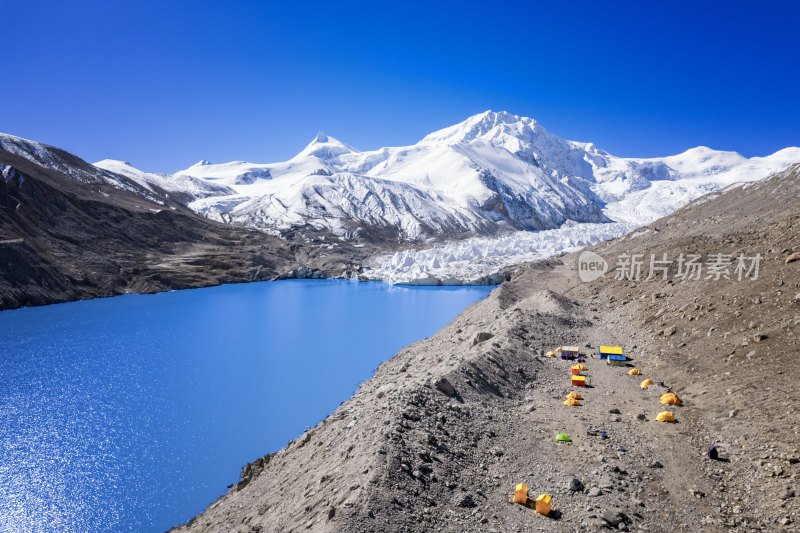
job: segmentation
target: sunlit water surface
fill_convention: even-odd
[[[433,334],[471,303],[486,296],[491,287],[394,287],[379,283],[295,280],[216,287],[151,295],[135,295],[0,312],[0,532],[160,532],[191,518],[224,492],[246,462],[281,447],[329,414],[372,374],[376,366],[407,344]]]

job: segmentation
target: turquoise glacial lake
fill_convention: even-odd
[[[132,295],[0,312],[0,532],[162,532],[195,516],[236,482],[243,464],[280,448],[328,415],[385,361],[404,346],[435,333],[470,304],[485,297],[492,287],[405,287],[331,280],[291,280],[215,287],[150,295]]]

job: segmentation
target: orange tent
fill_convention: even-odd
[[[627,373],[630,375],[639,375],[642,373],[636,368],[632,369]]]
[[[674,405],[678,406],[682,405],[682,402],[678,396],[674,393],[670,392],[665,394],[661,396],[660,401],[661,404],[670,405]]]
[[[583,397],[578,393],[574,391],[572,391],[565,397],[568,399],[583,400]]]
[[[536,512],[544,515],[548,515],[551,510],[551,497],[547,494],[541,494],[536,500],[535,504],[535,508]]]
[[[523,483],[521,483],[516,485],[514,497],[514,503],[520,503],[526,505],[528,501],[528,487]]]
[[[640,387],[645,389],[654,384],[654,382],[653,381],[649,379],[645,379],[640,385]]]
[[[657,416],[657,420],[661,422],[676,422],[676,419],[672,413],[668,411],[660,412]]]
[[[574,399],[570,398],[563,402],[564,405],[569,406],[581,406],[582,404],[576,399]]]

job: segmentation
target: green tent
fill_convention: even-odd
[[[567,442],[571,442],[571,438],[565,433],[559,433],[556,438],[557,441]]]

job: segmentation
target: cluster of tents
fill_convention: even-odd
[[[534,500],[528,497],[528,486],[523,483],[518,483],[515,488],[515,492],[513,498],[513,503],[518,503],[535,510],[536,512],[546,516],[550,514],[551,510],[551,496],[545,493],[540,495]]]
[[[566,396],[566,400],[562,403],[567,406],[581,406],[580,400],[584,400],[582,396],[576,392],[572,391]]]
[[[682,406],[682,401],[674,392],[669,392],[660,396],[660,404],[669,405]],[[675,422],[677,421],[674,415],[671,411],[662,411],[657,415],[656,420],[660,422]],[[642,381],[640,385],[641,389],[646,389],[655,384],[652,380],[648,378]],[[635,368],[628,372],[629,375],[641,375],[641,372]]]
[[[606,360],[607,364],[613,366],[628,366],[628,359],[623,353],[622,347],[610,346],[599,346],[598,351],[599,358]],[[582,374],[588,369],[585,364],[571,365],[571,384],[575,386],[587,386],[588,378]],[[548,357],[556,357],[556,353],[560,353],[563,359],[577,359],[582,362],[582,354],[577,347],[566,346],[547,353]],[[671,391],[661,396],[660,400],[661,404],[679,406],[683,403],[678,396]],[[571,392],[563,403],[567,406],[582,406],[580,402],[583,398],[577,392]],[[663,411],[657,415],[656,420],[664,422],[677,422],[674,414],[669,411]],[[646,389],[655,383],[649,378],[641,382],[640,387]],[[627,373],[634,376],[641,375],[641,370],[632,367]]]

